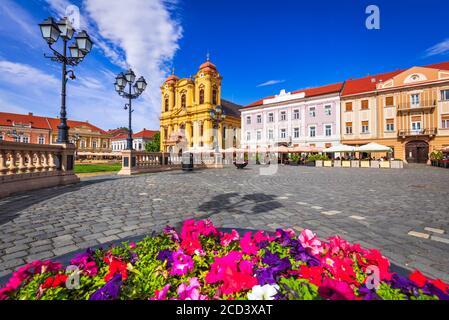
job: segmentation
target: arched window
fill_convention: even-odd
[[[164,101],[164,106],[165,112],[168,112],[169,110],[169,99],[166,97]]]
[[[182,94],[181,97],[181,106],[182,108],[186,108],[186,94]]]
[[[199,104],[204,104],[204,90],[202,87],[199,92]]]
[[[213,89],[212,94],[212,104],[216,105],[217,103],[217,90],[215,89]]]

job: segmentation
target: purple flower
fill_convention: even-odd
[[[172,251],[168,249],[163,249],[165,250],[161,250],[157,256],[156,259],[163,262],[163,261],[167,260],[167,268],[169,268],[172,266],[173,262],[173,253]]]
[[[117,274],[108,282],[103,287],[99,289],[90,296],[89,300],[116,300],[118,297],[120,293],[120,289],[122,284],[122,281],[121,274]]]
[[[440,301],[441,300],[449,300],[449,295],[444,293],[444,292],[435,286],[431,283],[426,283],[426,284],[422,289],[423,293],[429,295],[434,295],[438,297]]]
[[[419,294],[419,290],[418,286],[407,278],[394,274],[391,279],[392,280],[388,281],[393,289],[399,289],[405,294],[409,296],[414,295],[414,296],[418,296]]]
[[[380,298],[374,290],[371,290],[364,286],[363,286],[359,288],[359,294],[364,295],[364,300],[381,300]]]
[[[276,281],[274,277],[273,270],[270,268],[264,268],[256,270],[255,274],[258,281],[259,285],[263,285],[268,284],[273,285],[271,284],[276,284]]]
[[[130,262],[133,266],[138,260],[138,254],[136,252],[132,252],[131,255]]]
[[[164,234],[170,235],[172,240],[176,242],[180,242],[180,239],[174,227],[166,226],[163,230]]]

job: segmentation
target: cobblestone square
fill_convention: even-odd
[[[38,259],[49,259],[88,247],[147,234],[168,224],[175,225],[188,218],[202,219],[209,218],[219,227],[274,230],[280,227],[301,230],[308,227],[323,238],[338,234],[351,242],[358,242],[369,248],[377,248],[396,265],[409,270],[418,268],[428,275],[449,281],[449,229],[448,190],[449,170],[424,166],[417,166],[396,170],[280,166],[274,175],[259,175],[261,166],[251,166],[241,171],[233,167],[194,171],[189,173],[178,171],[155,173],[130,177],[104,176],[84,179],[77,185],[45,189],[19,194],[0,200],[0,277],[5,276],[27,262]]]

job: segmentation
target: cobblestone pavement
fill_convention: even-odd
[[[128,237],[146,234],[167,224],[175,224],[187,218],[203,218],[210,217],[217,226],[256,229],[274,230],[279,227],[291,227],[299,231],[303,228],[313,229],[322,238],[338,234],[350,241],[359,242],[364,246],[378,248],[397,265],[409,269],[418,268],[428,275],[449,281],[449,176],[449,170],[420,166],[399,170],[353,169],[349,168],[279,167],[277,174],[269,176],[259,175],[260,166],[252,166],[243,170],[232,168],[196,171],[189,173],[175,171],[129,177],[105,176],[85,179],[77,185],[45,189],[18,195],[0,200],[0,278],[28,261],[51,258],[88,247]]]

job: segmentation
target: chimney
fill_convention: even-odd
[[[31,112],[28,113],[29,116],[33,116],[33,113]]]

